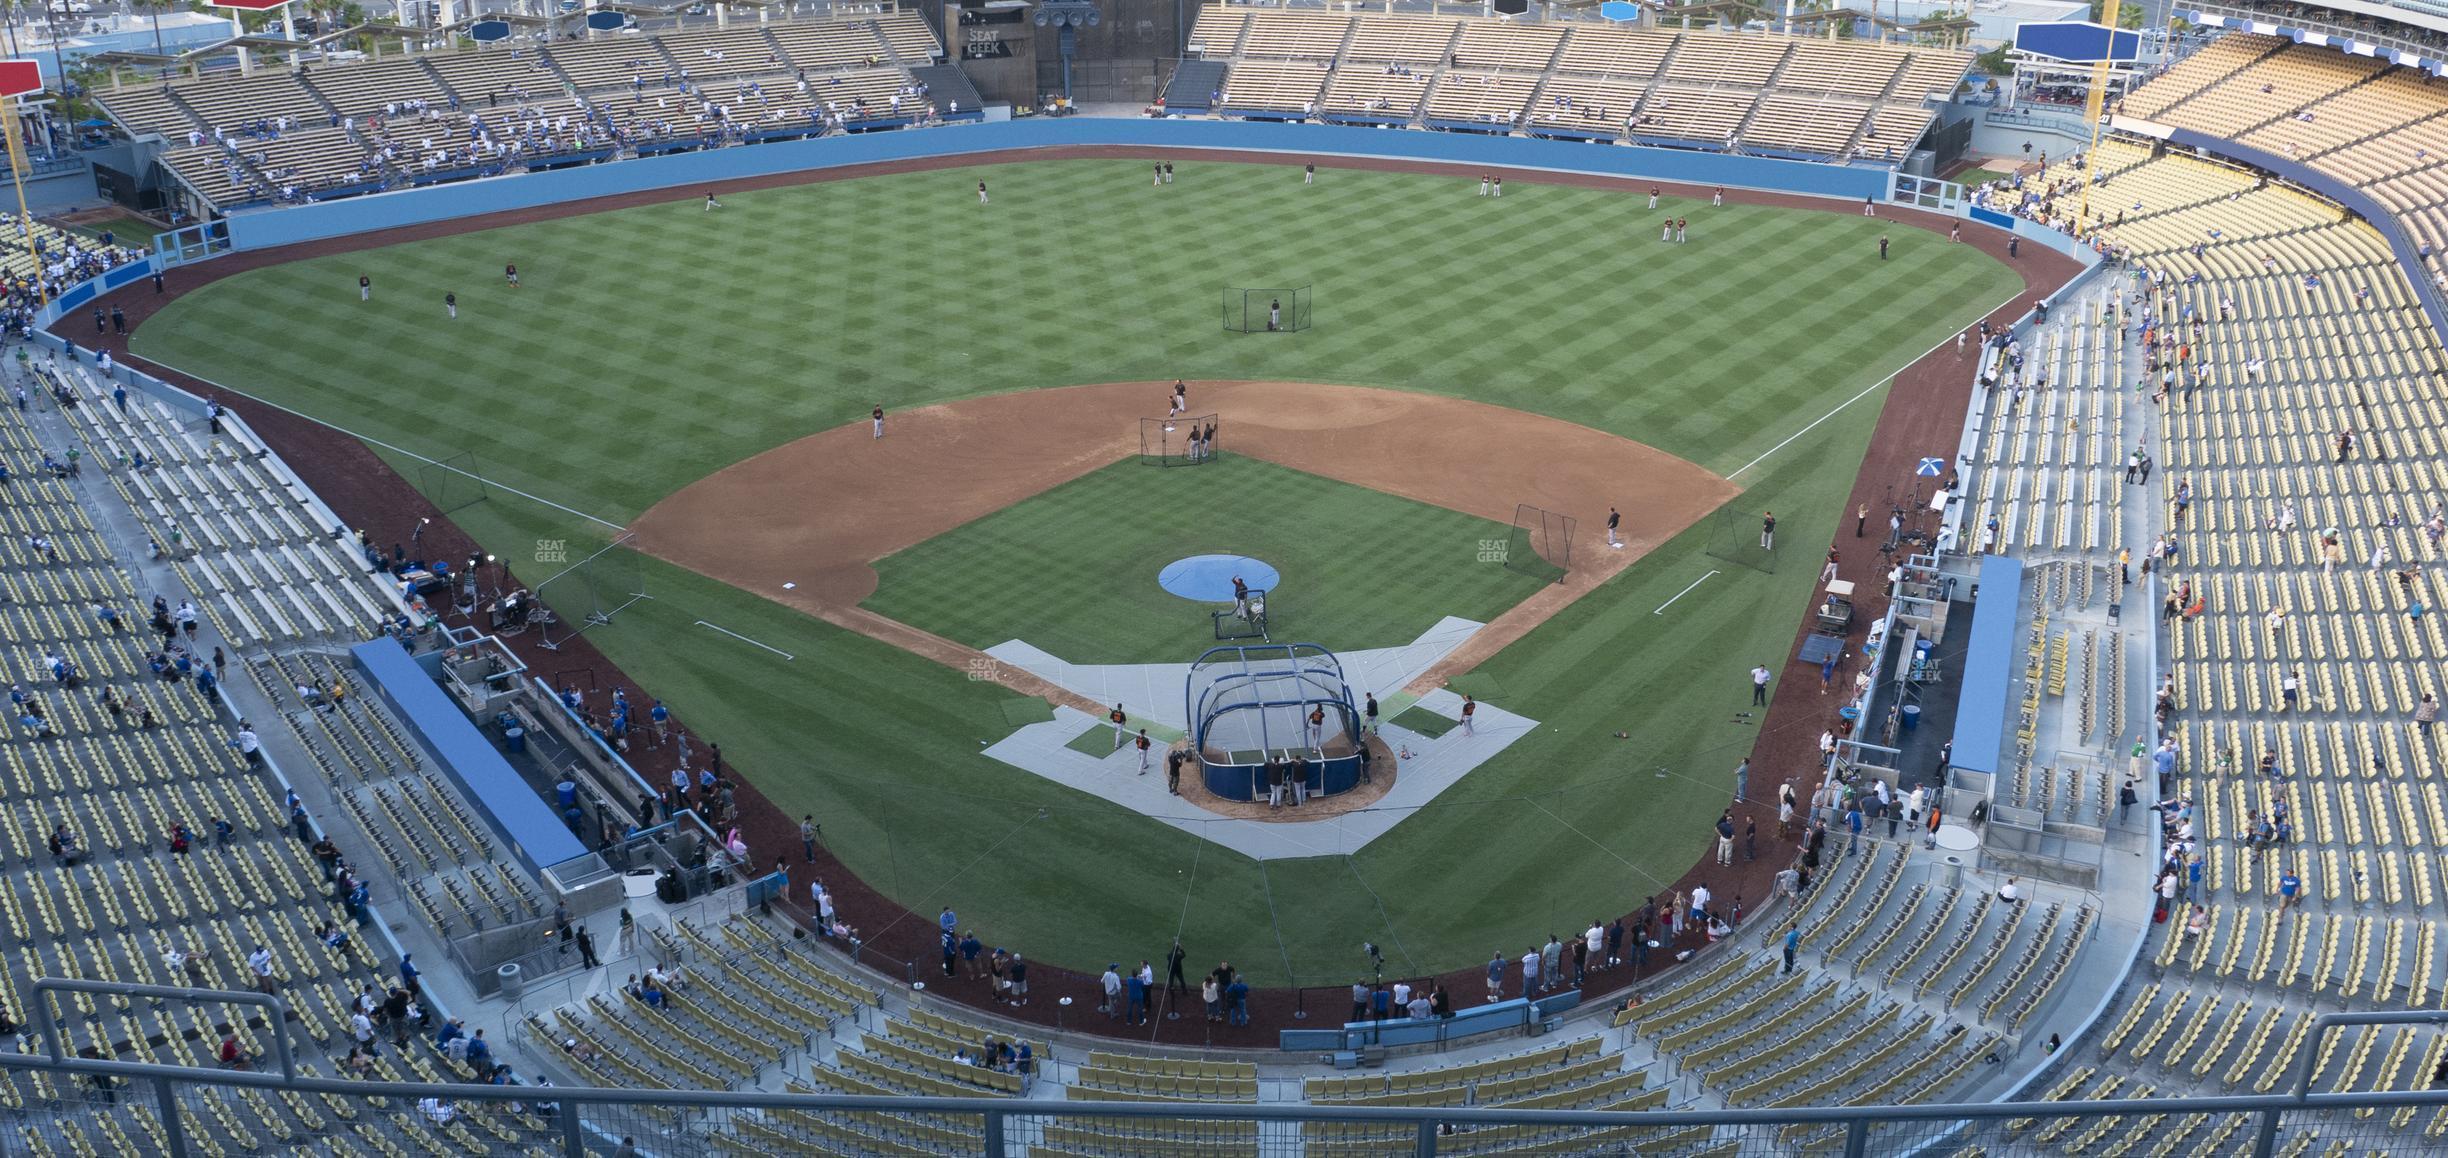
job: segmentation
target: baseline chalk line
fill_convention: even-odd
[[[787,661],[795,661],[794,655],[746,636],[703,620],[696,620],[695,625],[708,628],[780,656]]]
[[[1707,579],[1721,573],[1717,570],[1712,569],[1654,610],[1653,615],[1662,614],[1663,610],[1697,587]]]

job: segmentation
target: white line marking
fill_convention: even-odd
[[[1952,335],[1940,340],[1922,354],[1906,362],[1905,366],[1883,377],[1757,457],[1726,476],[1728,480],[1737,478],[1877,389],[1891,383],[1898,374],[1956,339]],[[1984,318],[2009,304],[2024,291],[2018,288],[2012,295],[1986,310],[1979,317]]]
[[[695,625],[706,627],[780,656],[787,661],[795,661],[795,656],[738,633],[703,620],[696,620]]]
[[[501,483],[404,448],[364,435],[327,420],[269,400],[247,391],[235,389],[167,363],[144,359],[150,364],[185,376],[205,384],[222,393],[247,399],[253,403],[321,425],[358,441],[462,475],[485,485],[617,531],[626,531],[625,526]],[[176,390],[177,383],[165,383]]]
[[[1720,573],[1718,570],[1712,569],[1654,610],[1653,615],[1661,615],[1663,610],[1698,586],[1708,578]]]

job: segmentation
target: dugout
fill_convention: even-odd
[[[1267,760],[1309,760],[1308,791],[1311,796],[1331,796],[1352,789],[1360,780],[1360,719],[1338,658],[1318,644],[1266,644],[1212,647],[1191,664],[1185,690],[1186,718],[1191,724],[1190,739],[1206,789],[1223,800],[1250,801],[1267,797],[1261,773]],[[1308,720],[1312,712],[1323,712],[1323,724],[1313,736]]]

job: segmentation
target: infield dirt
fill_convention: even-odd
[[[1065,387],[996,395],[916,408],[891,415],[880,439],[865,420],[811,435],[717,471],[661,501],[630,524],[641,550],[961,670],[994,670],[976,650],[858,607],[877,588],[875,561],[1139,452],[1140,418],[1165,414],[1171,382],[1135,382]],[[1197,382],[1190,385],[1191,411],[1218,415],[1220,449],[1508,525],[1523,503],[1577,519],[1568,575],[1502,615],[1416,686],[1429,686],[1496,652],[1738,493],[1736,484],[1654,447],[1561,420],[1451,397],[1365,387],[1277,382]],[[1603,529],[1610,505],[1622,511],[1621,549],[1607,547]],[[1000,678],[1025,693],[1048,694],[1024,673],[1005,670]],[[1388,582],[1399,582],[1399,560],[1388,560]],[[1056,696],[1093,713],[1097,705]]]

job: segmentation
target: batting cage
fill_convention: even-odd
[[[1570,571],[1572,559],[1572,543],[1578,522],[1572,517],[1527,504],[1517,504],[1502,562],[1507,569],[1537,577],[1549,583],[1561,582]]]
[[[1223,291],[1222,305],[1223,329],[1237,333],[1296,332],[1311,328],[1311,286],[1285,288],[1228,288]]]
[[[1767,573],[1776,572],[1777,543],[1766,532],[1767,513],[1729,504],[1712,514],[1707,555]]]
[[[1191,746],[1200,760],[1205,786],[1221,799],[1248,801],[1267,797],[1267,765],[1274,761],[1289,777],[1297,775],[1314,796],[1347,791],[1359,781],[1359,716],[1338,658],[1317,644],[1222,645],[1208,650],[1191,664],[1185,691]]]
[[[444,459],[428,461],[420,468],[417,483],[418,490],[429,498],[440,512],[447,515],[484,500],[490,493],[473,452],[462,452]]]
[[[1167,467],[1199,465],[1214,460],[1219,433],[1217,414],[1210,413],[1202,416],[1182,416],[1163,418],[1144,418],[1140,420],[1140,462],[1144,465]]]

